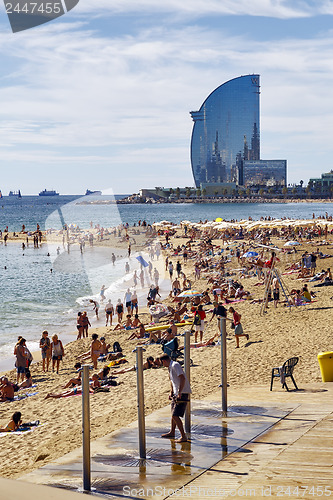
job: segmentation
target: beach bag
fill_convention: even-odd
[[[199,314],[196,314],[194,318],[194,322],[193,324],[197,326],[201,325],[201,319]]]
[[[243,333],[243,329],[241,324],[240,323],[236,325],[235,328],[235,335],[242,335]]]
[[[114,353],[118,352],[122,352],[122,349],[118,341],[117,341],[113,343],[113,351]]]

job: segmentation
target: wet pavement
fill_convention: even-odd
[[[231,454],[236,452],[247,455],[253,452],[246,445],[266,432],[296,409],[298,405],[293,402],[273,404],[257,403],[250,405],[246,403],[230,403],[227,416],[223,417],[220,404],[217,400],[209,401],[191,401],[191,437],[187,443],[177,443],[173,440],[161,438],[161,434],[168,431],[170,424],[170,407],[163,408],[146,417],[146,459],[140,459],[137,423],[110,434],[91,443],[91,477],[92,493],[106,497],[141,498],[164,498],[183,488],[186,484],[198,478],[209,469],[214,473],[214,466]],[[69,490],[82,492],[82,447],[73,452],[21,478],[25,481],[52,486]]]

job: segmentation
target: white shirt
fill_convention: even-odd
[[[182,374],[185,378],[185,382],[184,386],[182,390],[182,393],[191,393],[191,390],[190,385],[181,366],[178,362],[172,360],[170,361],[169,370],[169,375],[173,390],[174,395],[178,395],[179,391],[180,383],[180,377]]]

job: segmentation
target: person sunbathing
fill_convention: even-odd
[[[21,389],[23,389],[32,387],[33,383],[30,371],[28,370],[26,370],[25,374],[26,380],[25,380],[19,384],[18,383],[18,388]]]
[[[80,370],[81,368],[81,364],[82,363],[78,362],[74,365],[74,368],[78,371],[78,376],[70,379],[63,388],[65,389],[69,387],[72,387],[77,385],[81,385],[82,381],[81,380],[82,371]]]
[[[143,370],[145,370],[153,368],[157,368],[161,365],[151,356],[149,356],[143,364]],[[132,367],[126,368],[112,372],[111,375],[117,375],[126,373],[137,370],[137,366],[133,365]]]
[[[132,324],[131,315],[129,314],[125,317],[127,318],[125,324],[118,323],[115,327],[113,331],[123,329],[128,330],[132,329],[133,325]]]
[[[132,340],[136,338],[138,339],[140,338],[144,338],[146,333],[146,331],[144,326],[141,322],[139,325],[139,329],[138,331],[134,331],[128,338],[128,340]]]
[[[78,386],[66,391],[64,391],[60,393],[48,393],[45,399],[54,398],[56,399],[70,396],[78,394],[82,394],[82,386]],[[93,394],[95,389],[100,388],[101,386],[99,380],[99,378],[97,374],[93,374],[91,380],[89,387],[89,393]]]
[[[21,412],[15,412],[12,416],[12,417],[9,423],[4,428],[0,428],[0,432],[13,432],[17,430],[22,422],[21,417]]]
[[[2,385],[0,389],[0,401],[3,402],[9,401],[13,401],[14,397],[14,389],[13,384],[9,381],[7,377],[3,377],[2,381]]]

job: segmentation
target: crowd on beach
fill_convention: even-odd
[[[112,231],[100,228],[100,239],[111,233],[128,245],[128,260],[135,245],[132,238],[144,231],[146,238],[146,250],[151,260],[147,264],[150,281],[145,304],[139,303],[137,287],[141,279],[134,278],[132,287],[126,289],[122,298],[109,297],[103,284],[98,300],[91,297],[86,310],[78,311],[76,327],[77,331],[76,343],[89,339],[89,349],[84,349],[73,362],[73,374],[57,393],[51,388],[44,399],[57,399],[70,397],[82,392],[82,364],[91,363],[94,369],[90,379],[90,393],[107,392],[121,380],[121,375],[136,371],[136,364],[128,366],[127,355],[121,345],[125,339],[134,345],[160,346],[161,350],[159,356],[151,356],[149,352],[144,364],[144,370],[154,370],[168,365],[165,355],[169,355],[173,360],[182,360],[182,339],[185,329],[189,329],[194,338],[190,348],[207,348],[219,343],[220,319],[225,318],[228,323],[228,335],[234,340],[236,349],[249,347],[251,343],[247,328],[250,318],[243,315],[239,308],[244,301],[254,304],[260,303],[265,314],[269,308],[300,307],[318,299],[317,287],[333,285],[331,267],[322,264],[332,257],[331,246],[332,231],[327,223],[332,219],[327,214],[322,225],[298,225],[290,224],[252,229],[240,226],[230,220],[230,226],[222,231],[206,221],[196,224],[184,223],[176,228],[172,225],[150,225],[141,221],[132,227],[125,225]],[[16,374],[16,381],[4,375],[0,380],[0,402],[16,402],[16,395],[34,386],[34,368],[32,355],[23,337],[19,337],[14,349]],[[58,335],[54,334],[50,337],[46,329],[41,336],[40,343],[42,372],[59,374],[66,349]],[[162,299],[159,286],[160,274],[153,262],[163,262],[165,275],[170,281],[170,291],[168,296]],[[105,334],[101,335],[96,331],[90,336],[90,312],[106,327]],[[14,414],[10,422],[0,432],[17,430],[22,416]],[[294,275],[302,284],[289,290],[285,287],[284,276]],[[311,251],[300,252],[298,248],[304,241],[314,245]],[[107,335],[116,335],[117,341],[110,344],[106,339]],[[247,286],[248,278],[254,278],[256,282],[251,287]],[[309,290],[309,285],[317,288]]]

